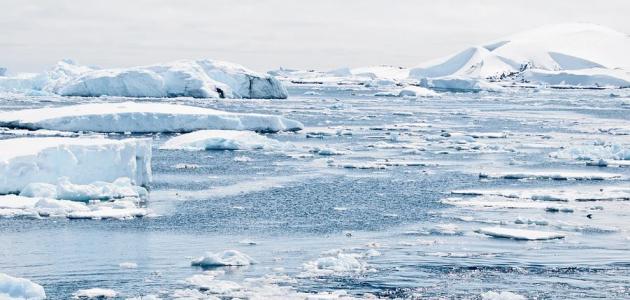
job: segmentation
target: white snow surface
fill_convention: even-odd
[[[558,232],[542,231],[522,229],[517,229],[501,227],[487,227],[483,228],[479,228],[476,232],[487,235],[492,237],[501,238],[505,238],[519,240],[546,240],[563,238],[567,235]]]
[[[19,92],[39,91],[66,96],[81,96],[88,97],[111,96],[134,97],[159,97],[232,98],[276,98],[283,99],[289,97],[286,88],[276,79],[272,76],[255,72],[237,64],[227,62],[211,60],[181,60],[168,63],[117,69],[101,69],[79,65],[69,60],[59,62],[52,70],[38,74],[22,74],[12,77],[0,77],[0,90]]]
[[[567,23],[544,26],[512,35],[483,45],[473,46],[453,55],[425,62],[410,70],[410,78],[427,81],[430,87],[449,89],[465,89],[464,82],[488,82],[488,81],[570,87],[630,87],[630,58],[627,54],[630,49],[630,37],[626,34],[598,25],[583,23]],[[474,91],[478,86],[471,86]]]
[[[282,143],[251,131],[219,130],[202,130],[174,137],[163,144],[160,148],[168,150],[187,150],[191,151],[210,150],[254,150],[258,149],[271,150],[278,149],[283,147]]]
[[[254,264],[255,262],[252,258],[245,254],[239,251],[235,250],[227,250],[222,252],[216,253],[208,252],[203,256],[193,260],[191,263],[192,266],[210,267],[227,266],[244,266]]]
[[[249,130],[272,132],[288,130],[294,131],[304,128],[300,122],[273,115],[238,113],[232,113],[206,108],[182,105],[159,103],[146,103],[125,102],[121,103],[106,103],[84,104],[61,107],[32,109],[13,111],[7,111],[0,113],[0,126],[33,129],[47,129],[67,131],[124,132],[144,133],[149,132],[188,132],[197,130],[208,129]]]
[[[45,299],[46,295],[44,289],[41,285],[35,283],[27,279],[14,277],[6,274],[0,273],[0,299],[5,300],[36,300]]]
[[[147,185],[151,180],[151,139],[131,139],[115,140],[100,138],[80,138],[48,137],[46,138],[20,138],[0,140],[0,194],[15,193],[21,193],[30,183],[59,184],[54,188],[49,185],[30,186],[25,193],[58,193],[65,195],[80,194],[78,190],[86,187],[67,185],[67,181],[76,184],[91,184],[98,181],[113,182],[122,177],[126,177],[135,185]],[[100,193],[111,188],[99,183],[88,189],[102,189]],[[66,177],[61,182],[60,177]],[[51,198],[51,194],[45,195]]]

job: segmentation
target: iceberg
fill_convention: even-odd
[[[38,183],[57,184],[62,176],[74,184],[90,184],[97,181],[113,182],[119,178],[126,177],[135,185],[146,186],[151,180],[151,139],[133,139],[113,140],[101,138],[78,138],[48,137],[46,138],[20,138],[0,140],[0,194],[20,193],[31,183]],[[40,186],[36,188],[44,188],[51,192],[50,186],[46,187]],[[29,189],[32,193],[36,187],[31,186]]]
[[[271,71],[267,72],[280,80],[292,84],[331,85],[371,86],[394,86],[408,81],[409,73],[409,69],[404,67],[382,65],[374,66],[355,68],[349,68],[345,67],[328,71],[303,70],[281,69]]]
[[[49,108],[31,109],[0,112],[0,126],[34,130],[41,129],[48,129],[66,131],[120,132],[146,133],[157,132],[188,132],[205,129],[248,130],[266,132],[289,131],[301,130],[303,126],[300,122],[277,116],[260,114],[232,113],[207,108],[163,103],[145,103],[126,102],[122,103],[104,103],[86,104]]]
[[[10,276],[6,274],[0,273],[0,299],[7,300],[38,300],[45,299],[46,295],[44,289],[41,285],[35,283],[27,279],[14,277]]]
[[[219,130],[202,130],[185,134],[172,138],[163,144],[159,149],[172,150],[187,150],[192,151],[215,150],[254,150],[259,149],[270,150],[282,148],[282,143],[251,131]]]
[[[434,88],[460,90],[486,90],[488,84],[499,83],[503,86],[515,86],[532,85],[559,88],[611,88],[630,87],[630,59],[627,54],[630,49],[630,36],[600,25],[581,23],[569,23],[545,26],[515,34],[484,45],[473,46],[453,55],[425,62],[410,70],[409,77],[424,82],[426,86]]]
[[[109,96],[132,97],[153,97],[157,98],[172,97],[220,98],[253,98],[284,99],[288,97],[288,92],[281,82],[269,75],[255,72],[237,64],[213,60],[182,60],[161,64],[115,69],[99,69],[85,66],[81,66],[70,60],[60,61],[52,70],[39,74],[21,74],[17,76],[0,78],[0,89],[10,91],[24,91],[35,90],[63,96],[77,96],[90,97]]]

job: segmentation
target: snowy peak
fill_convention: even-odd
[[[625,87],[630,86],[630,55],[630,36],[602,26],[582,23],[570,23],[545,26],[515,34],[480,46],[475,46],[447,57],[422,63],[410,71],[410,78],[424,80],[433,78],[482,79],[493,81],[516,81],[546,84],[577,86],[606,86]],[[583,79],[591,75],[596,75],[597,79],[592,78]]]

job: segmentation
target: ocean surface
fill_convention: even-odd
[[[153,180],[146,205],[156,216],[127,220],[88,220],[8,218],[0,219],[0,272],[27,278],[44,286],[49,299],[69,299],[76,290],[99,287],[114,289],[121,299],[153,295],[162,299],[270,298],[333,297],[428,299],[479,299],[487,291],[514,293],[530,299],[630,299],[630,202],[617,194],[630,195],[630,166],[606,153],[609,145],[622,145],[630,154],[630,90],[517,90],[500,93],[445,93],[435,98],[374,97],[378,90],[361,87],[294,86],[288,100],[136,99],[209,107],[227,111],[278,114],[303,122],[306,128],[298,133],[266,134],[292,147],[273,151],[178,151],[157,149],[173,134],[110,135],[114,138],[153,137]],[[112,101],[129,101],[121,98],[52,98],[5,95],[0,100],[0,110]],[[208,253],[235,249],[253,258],[255,265],[207,270],[191,266],[191,260]],[[485,234],[482,228],[505,228],[558,233],[564,238],[530,241]],[[201,288],[189,278],[203,274],[216,283]],[[608,167],[590,166],[587,161],[609,159]],[[337,155],[318,155],[318,149],[334,149]],[[0,138],[16,137],[14,130],[3,130]],[[597,180],[601,174],[614,174],[616,178]],[[119,266],[127,262],[138,264],[134,269]],[[591,159],[575,154],[586,152]]]

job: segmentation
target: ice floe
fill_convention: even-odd
[[[0,77],[0,89],[8,91],[19,92],[40,91],[65,96],[81,96],[88,97],[111,96],[136,97],[185,97],[208,98],[278,98],[283,99],[289,97],[286,88],[276,79],[272,76],[255,72],[233,63],[211,60],[182,60],[169,63],[118,69],[101,69],[78,65],[71,61],[67,60],[59,62],[52,70],[38,74],[23,74],[13,77]]]
[[[565,171],[547,170],[541,171],[519,170],[515,170],[513,171],[499,171],[483,172],[479,174],[479,178],[504,179],[541,179],[564,180],[605,180],[618,179],[623,178],[621,174],[591,171]]]
[[[13,277],[6,274],[0,273],[0,299],[7,300],[41,300],[46,298],[46,294],[42,286],[24,278]]]
[[[341,251],[328,251],[321,257],[311,261],[304,263],[302,267],[305,271],[299,276],[306,277],[319,276],[344,275],[368,272],[374,270],[365,262],[365,258],[370,257],[371,252],[361,253],[348,253]]]
[[[567,235],[562,233],[557,232],[543,231],[532,230],[522,229],[517,229],[502,227],[486,227],[476,230],[476,232],[497,238],[503,238],[519,240],[543,240],[558,239],[563,238]]]
[[[127,183],[117,182],[115,186],[110,186],[99,183],[91,187],[74,186],[68,185],[66,181],[76,184],[91,184],[98,181],[113,182],[122,177],[126,177],[135,185],[147,185],[151,179],[151,141],[147,139],[131,139],[115,140],[100,138],[71,138],[52,137],[48,138],[20,138],[0,140],[0,194],[19,193],[31,183],[58,184],[54,189],[58,193],[80,193],[77,189],[99,189],[112,191],[118,187],[118,192],[122,192],[123,186]],[[53,188],[49,185],[30,186],[27,193],[53,193]],[[65,177],[64,182],[59,182],[61,177]]]
[[[498,291],[500,292],[492,291],[488,291],[480,294],[482,300],[526,300],[527,298],[521,295],[512,292],[506,291]]]
[[[30,109],[15,111],[7,111],[0,113],[0,126],[30,129],[47,129],[67,131],[124,132],[142,133],[151,132],[188,132],[207,129],[242,130],[264,131],[262,132],[294,131],[304,128],[300,122],[273,115],[238,113],[232,113],[199,107],[161,103],[132,102],[122,103],[104,103],[86,104],[49,108]]]
[[[249,131],[221,130],[201,130],[171,138],[160,147],[160,149],[167,150],[186,150],[190,151],[211,150],[255,150],[259,149],[266,150],[277,150],[288,146],[289,145],[256,133]]]
[[[111,289],[97,288],[91,288],[89,289],[82,289],[77,291],[72,294],[73,299],[95,299],[114,298],[118,296],[118,292]]]
[[[208,252],[203,256],[193,260],[191,263],[192,266],[210,267],[233,266],[244,266],[254,264],[255,262],[252,258],[245,254],[239,251],[235,250],[227,250],[222,252],[216,253]]]

